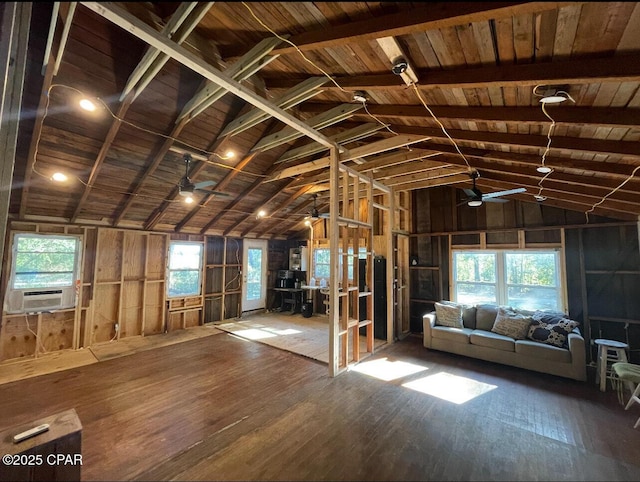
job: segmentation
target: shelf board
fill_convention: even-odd
[[[358,327],[362,327],[365,326],[370,325],[372,324],[372,320],[363,320],[358,323]]]

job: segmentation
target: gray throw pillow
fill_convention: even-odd
[[[491,331],[495,333],[510,337],[517,340],[526,339],[532,319],[521,314],[499,307],[494,324]]]
[[[497,305],[487,304],[477,305],[476,318],[476,329],[487,331],[491,331],[497,315],[498,307]]]

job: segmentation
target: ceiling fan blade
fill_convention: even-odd
[[[196,189],[200,189],[214,185],[216,183],[213,181],[202,181],[194,184],[194,188]]]
[[[196,191],[205,193],[211,195],[215,195],[224,197],[228,197],[232,196],[228,193],[212,190],[210,190],[195,188]]]
[[[483,202],[501,203],[505,203],[509,201],[508,200],[500,198],[483,198]]]
[[[517,189],[506,190],[492,193],[484,194],[483,194],[482,198],[483,200],[514,194],[525,192],[526,192],[526,188],[515,188]]]
[[[473,190],[464,188],[466,189],[462,189],[463,191],[467,196],[468,197],[475,197],[476,195],[476,194]]]

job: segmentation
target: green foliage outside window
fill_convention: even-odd
[[[78,239],[74,237],[57,237],[41,235],[19,234],[15,240],[14,254],[15,258],[14,263],[13,289],[29,289],[72,286],[74,282],[77,261]]]

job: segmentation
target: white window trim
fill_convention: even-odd
[[[507,291],[509,286],[506,282],[504,265],[507,253],[514,253],[535,252],[542,253],[555,252],[556,267],[557,299],[558,308],[557,311],[567,313],[568,305],[565,258],[563,249],[559,247],[553,247],[551,248],[534,248],[512,249],[505,248],[495,249],[484,249],[452,248],[450,256],[450,282],[449,290],[451,299],[455,302],[456,296],[456,277],[454,257],[456,253],[471,253],[494,254],[496,257],[496,290],[497,304],[502,305],[507,305],[508,294]]]
[[[202,296],[203,288],[203,277],[204,245],[202,242],[192,241],[183,241],[173,240],[169,242],[166,272],[166,294],[168,299],[195,297]],[[197,268],[198,276],[198,292],[190,294],[170,294],[170,276],[172,272],[179,271],[196,271],[196,268],[182,269],[171,269],[171,247],[175,245],[196,245],[200,246],[199,267]]]

